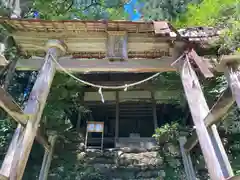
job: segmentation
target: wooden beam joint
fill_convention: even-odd
[[[205,117],[204,122],[206,127],[209,127],[214,124],[219,122],[219,121],[224,119],[224,116],[228,113],[226,112],[230,109],[234,102],[234,100],[232,96],[230,88],[227,88],[219,98],[212,108],[211,109],[207,116]],[[185,150],[189,152],[197,143],[198,141],[197,135],[195,130],[187,141],[184,146]]]
[[[196,64],[202,73],[206,78],[209,78],[214,76],[212,72],[209,70],[213,68],[213,67],[209,62],[209,60],[207,61],[202,58],[204,57],[200,57],[193,48],[192,50],[191,48],[187,54],[188,54],[189,59],[193,60]]]

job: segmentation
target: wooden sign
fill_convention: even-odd
[[[107,58],[111,60],[123,60],[128,58],[127,43],[127,32],[123,31],[108,31],[107,42],[106,49],[107,47]]]
[[[100,122],[91,121],[87,122],[87,131],[90,132],[103,132],[104,130],[104,122]]]

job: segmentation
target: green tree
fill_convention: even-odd
[[[221,47],[219,51],[222,54],[234,53],[236,51],[240,51],[240,5],[239,1],[235,0],[205,0],[198,5],[194,4],[190,4],[188,7],[188,11],[179,18],[174,24],[178,27],[183,27],[181,28],[192,26],[202,26],[204,27],[209,26],[216,27],[216,29],[224,29],[220,43]]]
[[[144,5],[141,11],[145,20],[167,20],[171,22],[172,21],[179,17],[181,14],[186,12],[187,10],[188,3],[192,2],[193,3],[198,3],[201,1],[199,0],[173,0],[169,1],[163,0],[141,0],[140,2],[144,3]]]

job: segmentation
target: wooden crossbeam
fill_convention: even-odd
[[[232,96],[231,89],[229,88],[224,91],[224,92],[220,97],[217,102],[212,108],[204,120],[206,128],[207,127],[209,127],[214,124],[225,118],[222,118],[227,112],[234,102],[234,100]],[[189,138],[188,139],[184,146],[185,150],[188,151],[189,151],[197,144],[198,140],[197,135],[195,130],[192,134],[193,135]]]
[[[111,62],[107,59],[87,59],[73,58],[70,56],[64,57],[59,58],[58,63],[65,69],[72,72],[87,73],[106,72],[110,73],[108,72],[115,73],[113,72],[134,73],[161,72],[176,71],[176,68],[170,65],[176,60],[175,58],[166,56],[161,58],[152,59],[146,58],[132,59],[128,59],[122,62]],[[16,65],[16,69],[20,71],[31,71],[40,69],[44,62],[44,57],[39,57],[34,56],[29,59],[19,59]],[[63,71],[58,65],[57,67],[56,67],[58,71]],[[0,67],[5,65],[0,63]],[[208,59],[204,59],[204,61],[208,61]]]
[[[9,93],[7,93],[1,86],[0,89],[0,107],[4,109],[14,120],[24,126],[26,125],[28,118],[28,116],[24,114],[22,109],[21,108],[14,100]],[[38,132],[36,138],[36,139],[39,143],[43,145],[43,147],[47,150],[51,149],[50,148],[48,141],[45,137],[42,136],[41,132]]]
[[[136,59],[128,59],[125,61],[121,62],[115,61],[117,62],[111,62],[107,59],[85,59],[73,58],[69,56],[70,57],[63,57],[59,58],[58,63],[64,68],[69,71],[74,72],[86,73],[97,72],[157,72],[176,71],[176,69],[175,68],[171,66],[171,63],[175,60],[171,57],[166,57],[154,59],[148,59],[144,58]],[[22,59],[18,60],[16,67],[17,70],[30,71],[35,70],[39,70],[42,66],[44,62],[44,58],[40,57],[33,56],[32,58],[28,59]],[[56,67],[58,71],[62,71],[62,69],[58,66]]]
[[[0,180],[7,180],[9,179],[5,176],[0,174]]]
[[[227,66],[231,64],[235,64],[240,62],[240,54],[235,54],[233,55],[225,55],[221,56],[221,57],[218,64],[216,66],[216,70],[219,72],[223,72],[225,71]]]
[[[214,76],[212,72],[209,70],[213,67],[212,66],[209,62],[209,61],[204,60],[203,57],[201,57],[197,54],[195,50],[192,49],[188,54],[190,57],[190,59],[193,59],[199,68],[203,75],[207,78],[212,77]]]
[[[21,108],[14,100],[11,96],[11,95],[6,92],[1,86],[0,88],[0,107],[4,109],[9,115],[19,123],[23,125],[25,125],[27,121],[28,117],[29,116],[24,115],[24,114]]]
[[[240,176],[234,176],[227,179],[228,180],[240,180]]]

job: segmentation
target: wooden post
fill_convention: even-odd
[[[192,68],[189,61],[188,57],[186,55],[186,59],[180,61],[179,66],[180,74],[182,81],[187,101],[188,101],[189,107],[191,112],[192,118],[196,127],[196,132],[198,136],[200,145],[202,150],[203,154],[209,173],[212,180],[219,180],[224,179],[224,177],[218,160],[213,147],[211,140],[204,122],[205,117],[207,116],[209,112],[209,108],[208,107],[202,91],[201,88],[199,81],[195,72]]]
[[[204,121],[206,127],[209,127],[214,124],[219,122],[219,121],[224,119],[224,118],[227,114],[227,112],[233,104],[234,102],[230,88],[227,88],[224,92],[219,98],[216,103],[211,109],[211,110],[207,116],[206,116]],[[187,141],[184,147],[186,151],[190,151],[198,142],[196,131],[194,131],[191,136]]]
[[[34,85],[28,101],[26,106],[24,110],[24,113],[29,115],[29,119],[24,132],[23,139],[19,144],[17,152],[19,154],[19,158],[14,158],[15,160],[14,166],[12,167],[10,176],[10,180],[21,180],[23,176],[24,171],[31,149],[34,139],[36,135],[39,124],[41,117],[47,98],[53,78],[55,74],[56,69],[56,65],[53,61],[53,58],[57,59],[61,54],[61,53],[65,52],[65,48],[61,42],[56,40],[52,40],[47,43],[47,49],[48,47],[47,53],[45,58],[45,62],[39,73],[38,77]]]
[[[24,126],[23,126],[19,123],[17,127],[18,128],[16,128],[7,152],[1,167],[0,172],[0,176],[1,174],[7,177],[11,176],[10,175],[10,172],[14,162],[15,157],[16,159],[16,153],[15,155],[17,149],[18,143],[21,142],[21,141],[23,137]],[[39,135],[36,135],[36,141],[37,139],[39,143],[42,144],[45,149],[45,151],[49,151],[50,150],[50,146],[49,146],[48,142],[38,129],[37,134]]]
[[[225,178],[228,178],[233,176],[234,174],[232,169],[227,155],[223,145],[221,141],[221,139],[217,130],[217,126],[213,124],[209,130],[210,136],[211,137],[214,148],[219,161]]]
[[[85,107],[84,106],[84,89],[82,89],[80,96],[80,106],[78,109],[78,116],[77,125],[76,129],[80,137],[81,135],[80,134],[80,130],[81,128],[80,127],[81,125],[83,112],[82,111],[83,108],[80,107]]]
[[[120,92],[116,91],[116,113],[115,128],[115,146],[116,148],[116,144],[119,137],[119,93]]]
[[[19,123],[12,138],[12,140],[7,152],[7,153],[2,164],[0,172],[0,175],[2,175],[8,178],[10,177],[11,170],[13,166],[14,156],[17,150],[17,146],[19,141],[22,140],[23,126],[20,124]]]
[[[235,100],[239,108],[240,108],[240,92],[239,94],[240,90],[240,64],[237,63],[239,62],[237,62],[229,64],[226,68],[228,68],[225,70],[227,70],[225,74],[226,74],[226,76],[229,86],[231,89],[233,97]]]
[[[157,116],[156,103],[154,95],[154,92],[151,92],[151,99],[152,103],[153,117],[154,129],[154,133],[155,131],[158,127]]]
[[[43,160],[41,169],[39,177],[39,180],[47,180],[48,175],[51,163],[53,153],[56,139],[57,139],[57,135],[56,134],[50,135],[49,138],[50,145],[51,145],[49,153],[48,151],[45,151],[44,157]]]
[[[79,134],[80,133],[80,129],[81,119],[81,111],[79,107],[78,112],[78,117],[77,121],[76,130]]]
[[[17,62],[17,60],[15,59],[13,59],[12,62],[10,62],[9,68],[7,72],[3,86],[3,87],[7,92],[7,90],[14,75],[15,69]]]
[[[186,142],[186,138],[187,137],[183,136],[179,138],[180,148],[180,149],[182,156],[184,167],[187,178],[187,180],[194,180],[194,179],[196,180],[196,176],[194,171],[193,166],[189,152],[186,152],[184,148],[185,147],[183,147]]]

